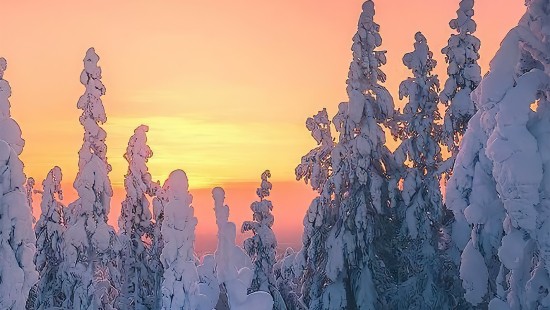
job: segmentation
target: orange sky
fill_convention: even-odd
[[[114,168],[110,176],[117,191],[112,207],[111,222],[116,223],[120,201],[125,193],[120,189],[127,166],[122,156],[133,129],[142,123],[150,125],[149,143],[154,152],[149,166],[154,179],[164,180],[171,170],[182,167],[188,174],[199,220],[198,235],[213,232],[214,218],[209,188],[219,185],[225,186],[234,221],[238,223],[251,217],[249,208],[262,171],[269,168],[273,174],[276,232],[283,243],[299,243],[303,214],[314,194],[305,186],[294,181],[293,171],[300,159],[315,144],[304,125],[305,119],[323,107],[332,115],[340,101],[346,100],[345,84],[350,58],[351,38],[355,32],[362,1],[356,0],[334,1],[325,0],[233,1],[142,1],[18,1],[3,5],[1,56],[9,60],[5,77],[12,86],[12,115],[21,126],[26,143],[22,158],[26,165],[26,173],[40,182],[53,165],[61,165],[68,193],[77,170],[77,152],[83,139],[76,102],[85,89],[79,82],[84,52],[92,45],[99,55],[107,92],[103,99],[107,111],[108,157]],[[410,74],[401,61],[402,54],[412,50],[413,36],[418,29],[425,34],[439,64],[438,72],[443,83],[446,69],[441,51],[451,32],[448,23],[454,16],[459,1],[441,0],[378,0],[376,20],[381,26],[384,48],[388,50],[388,64],[383,68],[388,76],[387,86],[397,99],[397,85]],[[516,24],[525,9],[521,0],[477,0],[476,7],[477,34],[482,43],[480,64],[483,73],[507,31]]]

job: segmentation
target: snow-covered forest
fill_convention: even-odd
[[[26,177],[20,156],[25,147],[24,132],[11,115],[8,61],[0,57],[0,310],[53,309],[319,310],[324,309],[480,309],[503,310],[550,309],[550,0],[526,0],[526,13],[506,36],[490,64],[489,72],[482,77],[479,62],[481,41],[475,36],[474,0],[459,0],[455,18],[449,21],[449,42],[440,52],[429,47],[429,38],[419,31],[410,39],[410,51],[400,59],[409,72],[396,90],[386,89],[386,57],[373,0],[364,1],[351,48],[352,59],[346,83],[347,101],[337,104],[337,113],[332,116],[323,108],[304,122],[316,144],[296,165],[295,178],[304,181],[317,193],[303,217],[302,247],[278,252],[277,237],[273,229],[275,204],[269,199],[273,187],[270,170],[258,171],[257,201],[250,201],[250,221],[232,223],[223,187],[213,188],[211,206],[216,218],[217,246],[215,252],[198,257],[195,250],[195,231],[198,223],[186,171],[177,168],[162,182],[153,179],[147,162],[156,155],[148,144],[148,124],[137,124],[123,155],[128,167],[124,179],[125,196],[118,215],[111,212],[113,191],[105,125],[110,105],[101,99],[106,92],[98,52],[93,47],[85,51],[81,75],[82,95],[75,99],[82,131],[82,144],[78,153],[78,173],[72,183],[78,197],[64,205],[62,184],[63,170],[55,161],[40,187],[32,177]],[[39,199],[40,218],[33,218],[32,199]],[[433,73],[438,66],[445,66],[447,74],[444,78]],[[238,228],[249,237],[241,244],[237,243]],[[444,54],[446,63],[436,63],[434,52]],[[108,218],[118,218],[118,228],[108,224]],[[390,93],[397,93],[404,105],[400,106]]]

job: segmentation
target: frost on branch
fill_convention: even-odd
[[[265,170],[261,176],[261,184],[256,193],[260,200],[252,203],[250,208],[253,212],[253,221],[247,221],[243,222],[241,230],[243,232],[251,231],[254,235],[244,241],[244,248],[250,257],[254,266],[253,273],[254,271],[253,279],[248,292],[262,291],[271,293],[274,301],[274,310],[287,309],[277,288],[273,272],[273,267],[276,262],[275,257],[277,245],[277,241],[272,228],[274,222],[274,218],[271,212],[273,208],[272,202],[266,198],[269,196],[273,185],[267,179],[271,177],[270,170]]]
[[[49,171],[46,178],[42,183],[43,187],[41,205],[41,215],[35,226],[37,250],[35,262],[40,275],[39,281],[36,287],[36,297],[32,306],[33,309],[48,309],[57,307],[61,307],[66,297],[63,292],[63,284],[61,280],[62,276],[61,268],[63,248],[63,235],[65,231],[64,212],[64,205],[59,201],[63,199],[63,193],[61,188],[62,174],[61,168],[56,166]]]
[[[229,207],[224,204],[225,193],[222,188],[217,187],[212,190],[212,194],[215,206],[216,222],[218,229],[218,246],[215,253],[218,280],[222,287],[225,291],[230,309],[235,310],[246,310],[250,309],[265,310],[269,310],[273,309],[273,299],[269,293],[264,291],[257,291],[250,294],[247,292],[252,282],[253,274],[252,268],[254,268],[250,257],[239,247],[235,244],[236,234],[236,225],[232,222],[228,222],[229,212]]]
[[[105,143],[106,133],[99,125],[107,121],[101,97],[106,92],[101,80],[101,69],[97,64],[100,58],[91,47],[87,52],[83,61],[84,69],[81,74],[80,81],[85,87],[85,91],[78,101],[77,107],[82,110],[80,121],[84,129],[83,145],[79,151],[78,172],[73,185],[77,192],[79,198],[68,206],[67,227],[64,238],[64,273],[63,280],[66,299],[62,307],[67,308],[93,308],[112,309],[117,297],[120,277],[117,264],[120,247],[118,239],[113,227],[107,224],[111,198],[113,193],[108,174],[111,168],[107,161],[106,154],[107,148]]]

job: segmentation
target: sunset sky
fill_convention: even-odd
[[[52,166],[59,165],[63,170],[66,205],[74,199],[72,185],[77,169],[77,152],[81,145],[83,132],[76,103],[85,88],[78,82],[86,49],[93,46],[99,55],[107,94],[102,98],[109,120],[104,126],[108,134],[108,158],[113,167],[110,177],[116,190],[111,209],[110,222],[115,226],[124,192],[121,184],[128,165],[122,156],[134,128],[141,124],[150,125],[149,144],[155,154],[148,164],[154,179],[163,181],[173,169],[183,168],[189,176],[196,214],[199,220],[197,247],[211,249],[203,235],[215,236],[215,222],[210,189],[214,186],[225,186],[233,220],[238,224],[251,217],[250,204],[254,199],[260,175],[265,168],[272,171],[275,230],[282,244],[298,245],[302,231],[302,218],[314,194],[308,187],[295,181],[294,168],[306,152],[316,145],[305,127],[305,119],[325,106],[333,116],[339,102],[346,100],[345,85],[351,54],[351,39],[356,31],[362,2],[358,0],[198,1],[106,1],[15,1],[3,5],[0,57],[7,58],[8,66],[5,76],[12,86],[12,117],[20,124],[26,144],[22,157],[27,175],[35,177],[38,185]],[[377,0],[375,21],[380,24],[384,50],[388,50],[388,63],[383,69],[389,77],[386,86],[397,100],[398,84],[410,74],[401,60],[404,53],[411,51],[414,33],[420,30],[424,33],[439,65],[437,71],[443,83],[446,78],[446,65],[440,52],[452,31],[448,25],[458,7],[458,0]],[[508,30],[515,25],[525,10],[523,0],[478,0],[475,7],[476,35],[482,42],[480,64],[484,74],[488,69],[488,64]]]

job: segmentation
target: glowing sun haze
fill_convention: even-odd
[[[233,220],[239,225],[242,220],[251,218],[250,204],[254,199],[261,172],[269,168],[272,173],[275,229],[282,242],[298,244],[302,230],[302,218],[314,194],[305,186],[294,181],[294,167],[314,144],[304,124],[306,118],[324,107],[333,115],[339,102],[346,100],[345,85],[351,54],[351,39],[356,31],[362,1],[296,0],[262,1],[103,1],[15,1],[3,6],[1,56],[9,60],[5,77],[12,86],[12,115],[21,126],[26,143],[22,157],[27,175],[35,177],[38,185],[52,166],[59,165],[63,170],[67,205],[75,196],[71,194],[83,132],[76,103],[84,88],[79,81],[83,57],[88,47],[93,46],[99,55],[107,92],[103,99],[108,118],[106,128],[109,161],[113,167],[110,177],[116,191],[111,208],[110,223],[116,224],[123,195],[122,182],[128,166],[122,156],[134,128],[143,123],[150,126],[148,137],[154,155],[148,165],[153,178],[163,181],[173,169],[181,168],[187,172],[199,221],[198,234],[215,232],[213,205],[209,188],[225,185]],[[459,0],[378,0],[375,19],[381,26],[383,48],[388,50],[388,63],[383,69],[389,77],[386,85],[395,98],[399,83],[410,74],[400,60],[404,53],[411,51],[415,31],[423,31],[438,62],[438,71],[442,84],[446,78],[446,65],[440,52],[452,31],[447,24],[455,16]],[[475,34],[482,42],[480,63],[483,73],[503,37],[525,11],[522,0],[476,0],[474,17],[479,27]]]

